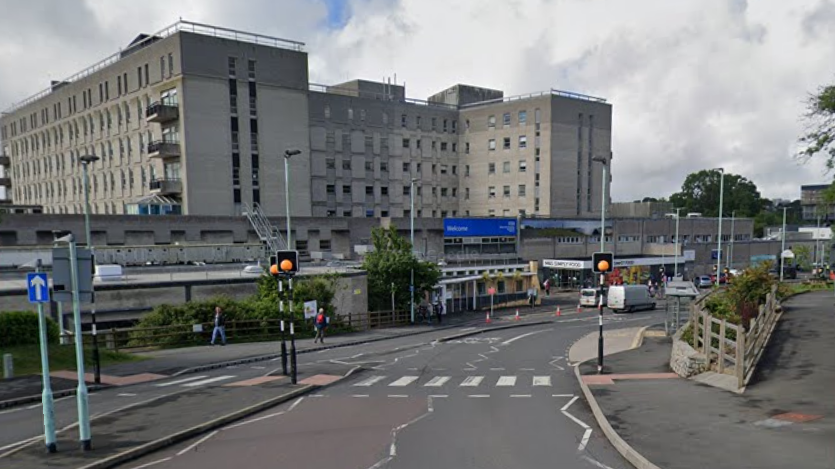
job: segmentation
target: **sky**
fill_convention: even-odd
[[[835,82],[835,0],[391,0],[146,0],[142,2],[119,0],[0,0],[0,110],[47,87],[49,81],[65,78],[126,46],[139,32],[154,33],[180,18],[306,42],[312,83],[332,84],[355,78],[378,80],[396,75],[409,97],[423,99],[458,82],[503,90],[507,96],[557,88],[606,98],[613,105],[613,201],[629,201],[647,196],[666,197],[679,189],[688,173],[719,166],[754,181],[764,197],[798,199],[801,185],[831,182],[834,174],[826,174],[822,156],[804,163],[793,158],[806,125],[802,119],[807,98],[821,86]]]

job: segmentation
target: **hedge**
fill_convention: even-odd
[[[19,345],[39,344],[39,330],[38,317],[37,313],[29,311],[12,311],[10,312],[0,312],[0,347],[5,347]],[[51,319],[47,317],[47,335],[49,343],[57,343],[59,339],[59,330],[57,324]]]

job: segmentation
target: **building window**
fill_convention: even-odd
[[[342,163],[342,169],[345,170],[351,170],[351,161],[349,160],[343,160]]]
[[[465,194],[464,199],[467,200],[470,198],[470,188],[468,187],[466,188],[465,189]]]
[[[440,171],[442,175],[443,175],[447,174],[448,170],[448,165],[444,165],[442,164],[440,168]]]
[[[405,173],[409,173],[410,171],[410,163],[408,162],[404,162],[406,163],[402,163],[402,171]]]
[[[526,160],[519,160],[519,164],[518,169],[519,172],[526,172],[527,165],[526,164]]]
[[[416,128],[419,129],[421,128],[422,119],[421,116],[416,116]]]
[[[465,154],[469,154],[470,152],[470,144],[469,142],[465,142]]]
[[[503,126],[506,127],[510,126],[511,122],[511,114],[508,112],[503,114]]]
[[[488,128],[494,128],[496,124],[496,120],[495,115],[490,115],[488,118]]]
[[[465,165],[465,177],[469,177],[470,175],[470,167],[469,165]]]
[[[447,119],[443,119],[443,125],[442,130],[445,134],[447,131],[448,125],[448,121]]]
[[[256,69],[256,61],[254,60],[248,60],[248,77],[251,81],[255,79]]]
[[[388,170],[388,163],[386,162],[380,162],[380,171],[383,172],[387,172]]]
[[[441,142],[440,147],[441,151],[447,151],[448,145],[448,143],[446,142]]]
[[[373,195],[374,193],[374,187],[372,186],[367,186],[366,185],[365,190],[366,195]]]
[[[353,110],[352,108],[348,108],[347,111],[348,120],[351,121],[353,120]]]
[[[511,168],[510,163],[509,161],[505,161],[504,163],[503,161],[503,173],[509,173],[511,172]]]
[[[366,161],[365,164],[365,169],[366,171],[373,172],[373,162],[371,161]]]
[[[432,167],[432,173],[433,175],[437,174],[437,166],[436,164],[432,164],[431,169]]]
[[[329,169],[335,169],[335,160],[333,159],[326,159],[326,168]]]
[[[495,198],[496,196],[496,187],[494,186],[489,186],[488,191],[488,198]]]
[[[328,119],[331,117],[331,109],[329,105],[325,105],[324,110],[324,116],[327,120]]]
[[[402,148],[406,148],[406,149],[410,148],[410,139],[406,138],[405,137],[402,141]]]
[[[526,110],[523,110],[518,112],[518,124],[521,126],[527,125],[526,124],[527,113]]]
[[[494,151],[496,148],[496,140],[494,139],[489,139],[488,144],[488,150],[490,151]]]
[[[403,195],[407,195],[406,196],[410,195],[411,191],[410,190],[410,186],[404,186],[403,189]]]
[[[521,197],[525,197],[526,195],[526,187],[524,184],[520,184],[518,187],[518,196]]]
[[[521,149],[523,149],[527,147],[527,139],[525,135],[521,135],[520,137],[519,135],[519,142],[518,142],[520,150]]]
[[[320,240],[319,242],[319,246],[320,250],[330,250],[331,248],[331,241],[329,240]],[[348,215],[345,216],[351,216],[351,212],[347,211]]]
[[[382,186],[381,189],[380,194],[381,192],[381,196],[387,196],[388,194],[388,187],[386,186]]]
[[[328,184],[326,188],[327,193],[330,194],[335,194],[335,185],[332,184]]]
[[[231,79],[231,77],[236,77],[236,65],[237,59],[234,57],[228,57],[228,75]]]
[[[504,187],[503,185],[503,197],[508,198],[510,197],[511,193],[510,187],[509,185],[505,185]]]
[[[360,109],[360,120],[361,122],[365,122],[366,118],[366,113],[365,109]]]
[[[343,185],[342,188],[342,193],[345,194],[351,194],[351,186],[349,185]]]
[[[383,112],[382,115],[382,120],[384,125],[388,125],[388,114],[387,112]]]
[[[457,129],[457,122],[456,120],[452,120],[451,125],[452,129],[452,133],[456,133]]]
[[[442,187],[441,190],[441,196],[443,197],[447,197],[448,195],[448,188],[444,187]]]
[[[510,137],[504,137],[503,140],[503,148],[504,150],[508,150],[511,148],[510,143]]]
[[[488,175],[495,174],[496,172],[496,164],[492,162],[490,163],[488,163]]]
[[[419,138],[417,138],[416,141],[416,149],[421,149],[421,143],[423,141]]]
[[[406,114],[402,114],[401,117],[401,126],[402,128],[406,128],[407,126],[407,116]]]

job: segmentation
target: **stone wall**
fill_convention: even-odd
[[[673,344],[670,361],[670,365],[673,371],[685,379],[708,370],[708,362],[705,356],[694,349],[686,342],[681,339],[683,328],[673,336]]]

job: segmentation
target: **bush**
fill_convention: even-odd
[[[39,331],[38,316],[36,312],[22,311],[13,311],[9,312],[0,313],[0,347],[35,344],[39,344]],[[57,343],[59,338],[59,332],[57,324],[47,316],[46,321],[48,343]]]

